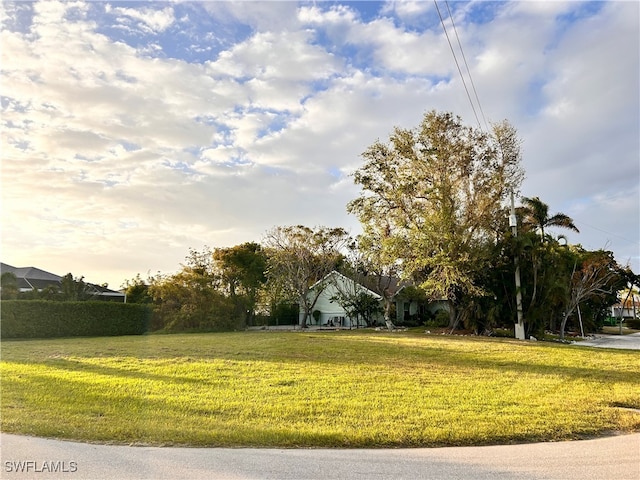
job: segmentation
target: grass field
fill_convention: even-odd
[[[582,438],[615,432],[640,431],[640,390],[640,356],[637,352],[486,338],[431,336],[418,332],[343,331],[339,332],[246,332],[215,334],[188,334],[128,337],[3,341],[0,361],[2,432],[109,443],[208,446],[339,447],[397,447],[489,444]]]

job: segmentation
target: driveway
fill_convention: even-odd
[[[573,345],[582,346],[586,346],[606,348],[623,349],[640,350],[640,333],[633,333],[635,334],[623,335],[597,335],[591,340],[577,342]]]
[[[0,434],[2,479],[138,480],[143,479],[227,480],[250,479],[304,480],[377,479],[400,480],[404,479],[457,480],[640,480],[640,434],[624,435],[582,441],[477,447],[453,447],[429,449],[358,450],[328,449],[237,449],[110,446],[87,444],[13,435]]]

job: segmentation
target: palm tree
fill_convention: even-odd
[[[557,213],[549,217],[549,206],[545,203],[541,201],[539,197],[523,197],[521,199],[523,206],[521,210],[524,215],[523,220],[523,227],[528,230],[539,230],[544,240],[545,227],[559,227],[568,229],[579,233],[578,229],[573,222],[573,219],[564,213]]]

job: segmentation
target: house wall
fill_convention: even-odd
[[[307,325],[312,325],[327,326],[330,320],[334,320],[334,326],[351,327],[362,327],[366,326],[366,322],[361,319],[352,319],[348,317],[344,309],[335,301],[331,301],[331,298],[339,294],[340,291],[347,292],[352,292],[356,289],[361,289],[365,288],[335,272],[328,281],[327,285],[319,296],[312,311],[320,311],[321,313],[317,322],[313,316],[308,321]],[[301,306],[299,320],[304,319],[304,310]],[[338,289],[337,285],[341,286]]]
[[[631,319],[636,318],[637,314],[637,309],[630,308],[626,308],[622,309],[621,305],[616,305],[611,308],[611,315],[616,318],[620,318],[621,314],[624,319]]]

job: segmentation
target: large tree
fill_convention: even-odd
[[[246,317],[247,323],[251,323],[254,316],[259,290],[266,280],[266,255],[260,244],[253,242],[248,242],[232,247],[214,249],[213,258],[216,269],[223,282],[224,286],[235,305],[237,315]]]
[[[221,281],[215,271],[212,251],[206,246],[201,252],[191,248],[185,262],[180,271],[171,275],[163,275],[159,274],[151,278],[148,293],[153,300],[154,308],[153,328],[170,331],[193,330],[229,330],[241,327],[242,319],[237,318],[232,301],[220,291],[221,287]]]
[[[317,282],[321,282],[327,274],[338,267],[343,257],[342,251],[348,243],[349,238],[347,232],[341,228],[318,227],[313,229],[305,226],[293,226],[277,227],[267,232],[264,242],[268,252],[267,269],[268,282],[283,289],[296,299],[302,308],[303,314],[300,319],[300,325],[304,328],[310,318],[316,302],[323,289],[320,283],[311,291],[311,286]]]
[[[348,204],[348,210],[359,217],[366,235],[384,235],[385,258],[396,258],[400,263],[403,276],[418,283],[431,299],[447,299],[450,304],[451,324],[455,323],[456,309],[464,299],[484,294],[477,281],[478,273],[488,265],[488,245],[495,241],[497,226],[502,223],[503,205],[510,192],[518,190],[523,177],[519,139],[514,128],[506,122],[499,123],[488,133],[464,125],[460,118],[451,114],[432,111],[425,114],[419,126],[413,129],[395,128],[387,143],[376,141],[362,155],[366,163],[354,173],[354,181],[363,188],[360,196]]]

